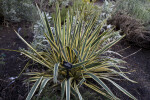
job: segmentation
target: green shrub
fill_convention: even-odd
[[[122,11],[120,12],[124,11],[132,17],[139,19],[143,22],[149,22],[150,20],[150,13],[149,8],[150,10],[149,6],[150,8],[150,2],[147,0],[117,0],[116,10],[118,11]]]
[[[117,76],[121,76],[129,81],[134,82],[127,77],[120,69],[126,68],[118,64],[125,62],[120,59],[110,57],[106,56],[108,49],[119,41],[122,37],[111,41],[105,45],[103,45],[109,38],[120,33],[114,31],[109,29],[100,35],[98,35],[105,22],[105,20],[95,28],[96,19],[98,18],[97,12],[93,12],[93,15],[90,20],[86,22],[82,21],[83,15],[78,15],[74,16],[74,11],[73,9],[67,14],[67,18],[65,23],[61,26],[61,19],[60,12],[57,8],[56,16],[54,20],[54,31],[52,32],[45,14],[43,17],[41,13],[41,17],[45,28],[47,30],[44,34],[49,44],[48,50],[39,52],[35,49],[29,44],[16,32],[20,39],[22,39],[29,47],[34,52],[25,51],[27,50],[22,50],[21,53],[32,59],[34,61],[46,67],[41,71],[25,73],[30,76],[29,81],[36,81],[29,93],[26,99],[29,100],[31,99],[38,87],[40,87],[38,97],[47,83],[53,84],[50,88],[52,89],[56,87],[61,87],[61,99],[63,99],[66,91],[66,100],[70,100],[70,96],[71,92],[75,97],[77,97],[81,100],[83,99],[79,91],[79,87],[85,85],[88,87],[110,99],[118,99],[111,91],[105,83],[104,80],[111,83],[128,96],[136,100],[136,98],[112,80],[115,79],[119,80]],[[89,80],[89,79],[93,79],[97,84],[97,85]],[[73,22],[73,17],[75,18]]]
[[[30,22],[36,21],[38,17],[37,16],[36,8],[35,7],[32,2],[32,0],[1,0],[2,3],[1,8],[3,12],[3,15],[5,19],[10,21],[19,22],[23,20],[28,21],[32,21]]]
[[[49,0],[49,6],[57,6],[55,5],[57,1],[61,6],[68,6],[69,2],[74,1],[72,0]]]
[[[119,30],[121,29],[123,34],[126,34],[126,40],[132,42],[141,47],[148,48],[150,47],[149,45],[150,43],[150,29],[149,31],[150,23],[150,10],[149,12],[150,6],[150,2],[147,0],[118,0],[116,4],[116,8],[115,12],[112,16],[112,17],[109,22],[110,24],[115,25],[117,30]]]

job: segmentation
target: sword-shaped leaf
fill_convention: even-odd
[[[134,100],[137,100],[134,96],[127,91],[119,85],[113,81],[108,78],[102,78],[110,82],[115,86],[121,91],[128,96]]]
[[[53,75],[53,82],[56,83],[57,83],[58,71],[59,63],[57,63],[54,65],[54,69],[53,72],[54,70]]]
[[[41,77],[35,82],[28,95],[26,99],[27,100],[31,100],[32,97],[40,84],[42,80],[43,76]]]
[[[91,73],[86,73],[86,75],[88,75],[92,78],[100,85],[111,95],[114,99],[118,99],[107,86],[103,81],[98,78],[98,77]]]
[[[87,63],[88,62],[90,61],[85,61],[75,64],[73,64],[73,68],[81,66]]]
[[[69,77],[69,79],[65,81],[66,87],[65,85],[66,89],[66,100],[70,100],[70,91],[71,83],[71,79]]]
[[[46,78],[42,80],[41,84],[38,95],[39,97],[41,93],[48,82],[51,78]]]
[[[61,100],[63,100],[65,92],[65,81],[67,80],[63,80],[61,84]]]

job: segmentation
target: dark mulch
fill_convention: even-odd
[[[118,83],[132,94],[139,100],[150,100],[150,68],[150,50],[141,48],[136,46],[136,45],[129,43],[126,42],[126,40],[122,40],[111,49],[115,51],[120,51],[119,53],[123,55],[125,57],[123,58],[126,62],[127,60],[127,65],[125,66],[129,69],[127,70],[132,72],[130,73],[132,74],[128,75],[130,79],[131,79],[137,82],[138,83],[133,83],[125,81],[118,82]],[[131,100],[126,96],[124,95],[114,88],[114,90],[113,90],[116,94],[118,96],[122,99],[120,100]],[[123,50],[124,49],[126,50]]]
[[[8,78],[12,77],[17,77],[25,65],[26,63],[26,58],[25,58],[19,54],[21,53],[19,53],[11,51],[0,50],[0,54],[2,54],[4,58],[5,65],[0,65],[0,100],[22,100],[26,99],[23,97],[26,95],[27,89],[23,83],[24,77],[21,77],[15,81]],[[4,49],[17,50],[20,48],[27,48],[26,44],[21,41],[17,36],[14,31],[14,29],[17,30],[20,26],[22,29],[20,33],[25,40],[29,42],[31,42],[33,39],[33,34],[31,33],[30,24],[25,22],[20,22],[22,23],[14,23],[9,25],[9,27],[0,26],[0,49]]]

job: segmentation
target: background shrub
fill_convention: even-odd
[[[115,6],[114,15],[113,13],[111,20],[110,18],[109,24],[116,26],[116,29],[119,30],[121,29],[123,34],[126,34],[126,40],[132,42],[141,47],[148,48],[150,47],[149,45],[150,43],[150,1],[148,0],[117,0],[117,2]]]
[[[129,41],[132,42],[141,47],[148,48],[150,48],[149,43],[150,45],[150,31],[146,30],[146,29],[142,23],[141,22],[141,21],[129,16],[128,15],[121,12],[119,13],[114,14],[112,18],[111,19],[110,21],[109,19],[109,23],[116,26],[116,29],[119,30],[121,29],[122,30],[122,34],[126,34],[126,38],[128,42]]]
[[[150,20],[150,1],[146,0],[117,0],[116,9],[116,11],[124,11],[132,17],[139,19],[143,22],[149,22]]]
[[[27,21],[31,21],[32,22],[36,20],[37,18],[37,13],[36,8],[33,4],[32,0],[1,0],[1,10],[4,12],[2,13],[5,19],[6,20],[14,22],[19,22],[23,20]]]

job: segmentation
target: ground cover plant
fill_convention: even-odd
[[[89,21],[82,22],[84,16],[77,13],[74,17],[74,12],[78,10],[71,9],[68,13],[66,21],[63,26],[61,23],[60,11],[57,7],[56,16],[54,19],[54,31],[52,31],[49,23],[45,14],[44,16],[40,13],[42,20],[47,31],[44,34],[49,45],[48,49],[44,51],[38,51],[29,44],[16,32],[20,39],[24,41],[32,51],[32,52],[26,50],[22,50],[21,53],[28,57],[37,63],[41,64],[46,68],[41,71],[25,73],[30,76],[29,81],[35,81],[35,82],[28,95],[26,100],[30,100],[33,96],[38,87],[40,87],[38,97],[47,83],[55,83],[51,87],[61,86],[61,99],[63,99],[66,91],[66,100],[70,100],[70,96],[71,92],[75,97],[77,97],[81,100],[83,99],[79,91],[79,86],[85,85],[90,88],[99,93],[110,99],[119,99],[112,92],[105,83],[104,80],[109,82],[113,84],[117,88],[131,98],[136,100],[136,98],[124,89],[114,81],[121,78],[117,76],[120,76],[132,82],[135,82],[128,78],[125,74],[127,72],[123,72],[120,70],[126,68],[119,64],[125,62],[120,59],[108,57],[106,54],[109,48],[115,44],[124,37],[123,36],[115,40],[113,40],[104,45],[103,44],[111,37],[120,33],[116,32],[111,29],[109,29],[100,34],[99,34],[102,28],[105,23],[105,20],[103,21],[95,27],[94,27],[99,14],[97,12],[93,12],[91,17]],[[97,83],[97,85],[89,80],[92,79]],[[75,22],[74,24],[73,26],[73,22]]]

